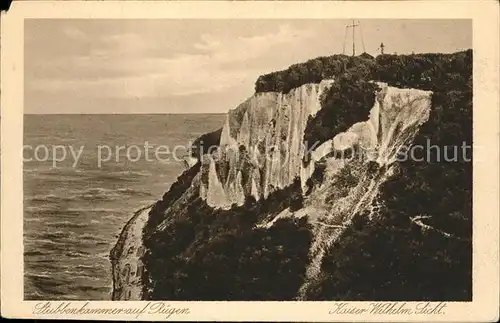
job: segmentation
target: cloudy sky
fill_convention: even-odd
[[[223,113],[234,107],[253,93],[255,80],[261,74],[285,68],[292,64],[316,57],[342,52],[347,20],[166,20],[92,20],[86,19],[46,20],[25,20],[25,113]],[[374,54],[382,41],[386,46],[386,52],[408,53],[415,52],[452,52],[472,47],[472,33],[470,20],[361,20],[363,42],[367,52]],[[358,27],[356,47],[361,50],[363,46]],[[352,47],[349,39],[346,48]]]

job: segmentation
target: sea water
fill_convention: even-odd
[[[42,299],[75,300],[109,300],[111,293],[111,271],[109,253],[126,221],[133,215],[134,211],[159,199],[186,167],[178,160],[183,150],[179,149],[175,157],[170,153],[170,159],[165,147],[186,146],[200,135],[221,128],[225,116],[221,114],[192,115],[27,115],[24,119],[24,233],[24,294],[26,300]],[[82,152],[77,161],[70,153],[69,147]],[[109,161],[98,163],[98,147],[110,147],[101,149],[101,158]],[[154,152],[158,146],[164,146],[158,160]],[[149,147],[149,156],[145,156],[145,149],[137,150],[146,143]],[[61,158],[64,146],[67,158]],[[55,156],[53,146],[59,146]],[[39,148],[36,156],[35,148],[44,146],[48,148]]]

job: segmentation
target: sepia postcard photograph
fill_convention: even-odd
[[[1,17],[1,315],[10,318],[112,320],[237,321],[448,321],[495,322],[499,314],[499,32],[498,3],[493,1],[303,1],[15,1]]]

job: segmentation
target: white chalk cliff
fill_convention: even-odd
[[[221,134],[219,151],[211,156],[205,156],[203,163],[204,171],[208,173],[207,180],[203,182],[200,188],[201,195],[209,205],[218,208],[230,208],[232,204],[242,205],[246,196],[253,196],[257,199],[268,196],[273,190],[279,189],[291,184],[296,177],[301,175],[302,161],[306,148],[303,142],[304,134],[308,118],[313,115],[321,108],[320,99],[321,95],[333,81],[324,79],[320,84],[306,84],[292,90],[286,94],[274,92],[257,93],[235,109],[229,112]]]
[[[257,199],[268,196],[270,192],[290,185],[296,177],[300,177],[303,188],[314,171],[315,162],[323,158],[333,151],[345,151],[357,146],[361,148],[368,159],[375,161],[380,165],[390,164],[396,160],[397,152],[405,145],[409,144],[418,130],[418,126],[428,119],[431,92],[413,89],[400,89],[381,83],[377,83],[381,89],[366,121],[354,124],[345,132],[338,134],[332,139],[311,151],[310,163],[302,164],[306,149],[303,140],[308,117],[314,115],[321,108],[320,96],[331,84],[334,80],[324,80],[318,84],[306,84],[292,90],[286,94],[273,92],[257,93],[228,114],[222,130],[219,149],[211,155],[205,155],[202,162],[202,172],[206,174],[200,186],[200,195],[211,207],[228,209],[234,204],[239,205],[243,204],[246,196],[252,196]]]

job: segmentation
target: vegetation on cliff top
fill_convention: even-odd
[[[471,49],[465,51],[449,54],[430,53],[403,55],[382,54],[374,58],[361,55],[357,56],[335,55],[311,59],[303,63],[295,64],[284,70],[262,75],[258,78],[255,84],[255,92],[280,92],[287,93],[292,89],[308,83],[318,83],[325,79],[336,79],[347,74],[361,76],[369,80],[389,82],[392,86],[403,87],[412,87],[422,89],[433,89],[452,85],[461,86],[464,80],[462,72],[470,66],[472,54]]]
[[[285,70],[274,72],[260,76],[255,83],[255,92],[280,92],[287,93],[292,89],[308,83],[318,83],[324,79],[335,78],[341,75],[354,66],[359,66],[365,64],[370,60],[360,56],[334,55],[332,56],[315,58],[303,63],[295,64]]]

